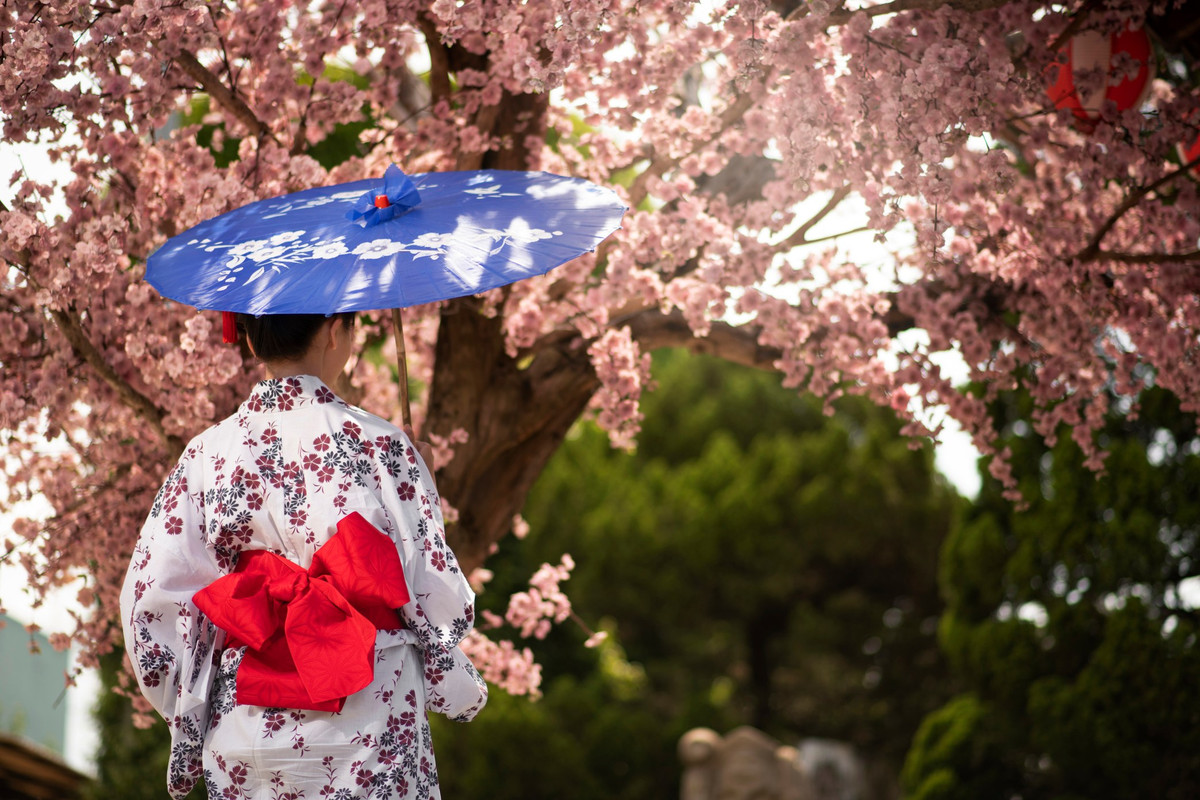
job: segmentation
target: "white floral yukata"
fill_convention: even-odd
[[[444,540],[442,517],[434,483],[408,438],[395,426],[337,398],[317,377],[300,376],[260,382],[235,415],[194,438],[159,492],[134,551],[120,600],[127,652],[145,696],[168,723],[173,741],[167,779],[171,797],[181,798],[203,777],[211,800],[348,800],[352,798],[440,798],[426,709],[466,722],[486,703],[487,687],[458,645],[474,624],[474,595]],[[377,632],[373,683],[349,697],[340,713],[236,704],[235,678],[245,647],[224,647],[226,634],[196,609],[192,595],[234,569],[241,550],[267,549],[307,570],[315,553],[336,531],[337,522],[354,511],[395,541],[412,600],[400,609],[404,629]]]

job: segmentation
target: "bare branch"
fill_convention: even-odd
[[[721,322],[713,322],[709,334],[703,337],[696,336],[678,309],[665,314],[655,309],[646,309],[612,322],[613,327],[629,327],[632,336],[644,351],[667,347],[683,347],[694,353],[711,354],[742,365],[773,371],[783,353],[776,348],[760,345],[758,339],[760,328],[752,325],[734,326]]]
[[[1096,260],[1110,260],[1123,263],[1138,264],[1169,264],[1195,262],[1200,261],[1200,250],[1181,253],[1132,253],[1097,250],[1095,256]]]
[[[801,244],[810,245],[820,243],[859,233],[875,230],[868,225],[859,227],[833,234],[828,235],[805,241]]]
[[[430,89],[432,97],[431,105],[436,105],[439,100],[450,98],[451,90],[449,75],[449,56],[446,45],[441,41],[441,36],[432,20],[425,13],[418,16],[419,27],[426,40],[426,46],[430,59]]]
[[[850,193],[852,189],[848,184],[834,192],[824,207],[802,225],[781,244],[789,248],[811,243],[806,238],[809,231],[829,215]],[[831,237],[825,237],[814,241],[821,241]]]
[[[268,128],[254,113],[243,100],[227,87],[190,52],[182,51],[174,56],[175,63],[190,77],[198,82],[209,96],[216,102],[231,112],[238,120],[244,124],[255,137],[261,139],[269,135]]]
[[[308,114],[312,106],[316,87],[317,78],[314,76],[310,85],[305,105],[300,115],[296,133],[289,154],[293,158],[302,154],[307,144],[307,130]]]

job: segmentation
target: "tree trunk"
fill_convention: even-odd
[[[459,513],[458,522],[447,524],[447,538],[467,573],[484,563],[494,544],[511,529],[513,517],[522,509],[529,490],[599,385],[585,351],[578,338],[540,352],[523,369],[506,354],[500,316],[484,317],[477,299],[464,298],[446,304],[439,323],[435,365],[426,417],[426,430],[446,437],[459,427],[467,432],[469,441],[456,447],[454,460],[438,469],[438,490]],[[460,155],[455,168],[525,170],[530,164],[529,142],[544,139],[548,98],[546,94],[512,94],[506,90],[497,105],[480,107],[472,124],[501,143],[499,149]],[[478,57],[456,46],[444,48],[447,68],[481,67]]]
[[[453,460],[438,470],[438,490],[460,513],[457,523],[448,525],[447,536],[465,571],[481,566],[495,543],[510,530],[513,517],[520,511],[530,488],[600,385],[578,337],[544,348],[524,368],[506,354],[500,318],[483,316],[478,300],[467,298],[447,304],[440,321],[436,350],[437,368],[432,382],[426,424],[429,431],[446,437],[457,428],[465,429],[470,439],[456,448]]]

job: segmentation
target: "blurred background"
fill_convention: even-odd
[[[1192,798],[1200,795],[1200,665],[1197,599],[1200,463],[1196,424],[1167,394],[1148,393],[1138,419],[1114,420],[1104,434],[1110,456],[1105,474],[1093,477],[1068,435],[1048,449],[1029,429],[1029,398],[1008,394],[995,407],[1027,502],[1015,508],[983,468],[976,497],[964,497],[934,464],[931,449],[913,449],[890,411],[847,398],[827,417],[817,401],[781,387],[777,376],[678,351],[663,351],[654,359],[655,390],[644,396],[645,427],[634,452],[612,450],[605,433],[582,421],[541,477],[524,510],[528,534],[506,538],[488,565],[495,575],[479,595],[478,608],[503,615],[506,601],[543,562],[557,563],[565,546],[577,564],[565,588],[582,623],[609,635],[599,647],[585,648],[586,628],[566,621],[543,640],[527,640],[543,670],[543,696],[535,701],[493,689],[487,710],[467,726],[433,718],[443,795],[458,800],[525,798],[974,798]],[[68,658],[17,624],[0,631],[4,797],[163,798],[166,729],[133,729],[127,699],[103,690],[95,710],[99,746],[83,766],[62,760],[69,735],[61,679]],[[18,774],[47,776],[54,788],[18,792]],[[113,654],[100,673],[110,687],[121,657]]]

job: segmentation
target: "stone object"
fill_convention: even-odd
[[[809,738],[801,741],[797,748],[797,758],[803,771],[812,786],[814,800],[867,800],[869,794],[867,786],[866,766],[850,744],[827,739]]]
[[[679,745],[679,753],[683,766],[680,800],[815,800],[794,748],[785,746],[758,730],[750,727],[739,727],[723,737],[707,727],[694,729],[682,736]]]
[[[708,728],[696,728],[685,734],[679,742],[679,755],[683,765],[680,800],[868,800],[865,764],[849,744],[821,739],[805,739],[796,747],[786,746],[755,728],[743,726],[723,736]]]

